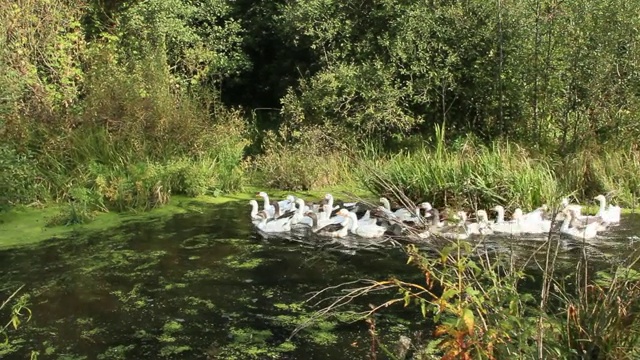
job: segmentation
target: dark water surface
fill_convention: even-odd
[[[334,285],[363,278],[384,279],[395,276],[410,280],[420,276],[413,267],[407,265],[401,248],[388,245],[376,246],[353,240],[344,244],[333,244],[300,237],[264,239],[254,231],[248,220],[249,206],[244,201],[212,206],[201,213],[180,214],[167,221],[153,221],[128,224],[121,228],[63,240],[53,240],[34,246],[0,251],[0,276],[3,299],[22,284],[26,285],[23,291],[31,294],[32,320],[11,336],[17,341],[18,351],[3,358],[10,359],[26,359],[32,349],[38,351],[40,359],[363,359],[368,354],[370,341],[365,322],[349,322],[347,317],[327,319],[287,340],[293,329],[309,317],[310,311],[319,309],[302,303],[312,292]],[[629,254],[640,242],[640,216],[627,215],[616,229],[586,247],[589,256],[603,264]],[[395,308],[385,312],[376,325],[384,339],[393,342],[410,327],[420,326],[420,310]],[[498,239],[487,242],[488,247],[513,250],[519,257],[526,258],[543,241],[532,239]],[[561,257],[570,265],[583,253],[578,241],[562,241]],[[372,298],[354,302],[354,309],[364,310]],[[389,298],[388,294],[379,298],[377,303]]]

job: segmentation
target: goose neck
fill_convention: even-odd
[[[257,216],[258,212],[258,203],[254,201],[252,201],[251,204],[252,207],[251,214],[250,214],[252,218]]]

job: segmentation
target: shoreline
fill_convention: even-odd
[[[50,239],[63,239],[82,232],[104,230],[120,226],[127,222],[169,218],[177,214],[200,211],[207,205],[221,204],[233,201],[247,201],[257,198],[253,195],[259,191],[265,191],[274,199],[283,199],[289,194],[305,198],[321,199],[325,193],[333,193],[337,199],[348,199],[344,192],[352,193],[356,196],[364,198],[374,196],[369,190],[341,187],[330,187],[322,189],[306,191],[290,191],[247,186],[243,191],[216,196],[206,195],[194,197],[183,195],[172,196],[168,204],[148,211],[134,212],[96,212],[94,218],[87,223],[67,225],[46,226],[49,219],[55,216],[63,209],[64,205],[57,203],[46,204],[39,208],[20,206],[0,214],[0,250],[36,244]],[[595,205],[583,205],[583,214],[595,214],[599,208]],[[640,213],[640,208],[622,208],[622,215]]]
[[[248,201],[252,199],[256,199],[254,194],[259,191],[266,191],[272,198],[281,200],[289,194],[306,198],[321,198],[325,193],[330,192],[336,195],[342,192],[351,192],[358,196],[364,197],[372,194],[360,189],[353,189],[336,187],[307,191],[287,191],[261,188],[254,186],[247,186],[240,192],[221,195],[216,197],[208,195],[193,197],[182,195],[172,196],[168,204],[148,211],[134,212],[97,212],[92,220],[86,223],[70,225],[59,225],[46,227],[48,220],[56,215],[64,208],[64,204],[56,203],[49,203],[39,208],[22,206],[18,206],[0,214],[0,250],[36,244],[50,239],[63,239],[78,233],[108,229],[120,226],[126,222],[168,218],[177,214],[200,211],[207,205],[221,204],[233,201]],[[345,198],[339,194],[336,198]]]

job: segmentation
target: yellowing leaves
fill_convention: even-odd
[[[468,308],[463,310],[461,318],[464,323],[469,334],[473,334],[474,331],[475,319],[473,312],[469,309]]]

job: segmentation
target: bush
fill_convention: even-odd
[[[39,183],[37,171],[32,157],[19,153],[11,147],[6,145],[0,145],[0,210],[8,207],[13,204],[20,203],[25,204],[40,199],[44,196],[44,192]]]
[[[341,185],[354,180],[357,173],[355,162],[341,150],[339,143],[326,137],[322,128],[314,128],[308,127],[290,136],[270,132],[264,139],[263,148],[264,152],[256,157],[254,166],[255,174],[261,177],[261,183],[268,187],[286,190],[308,190],[328,186]]]

